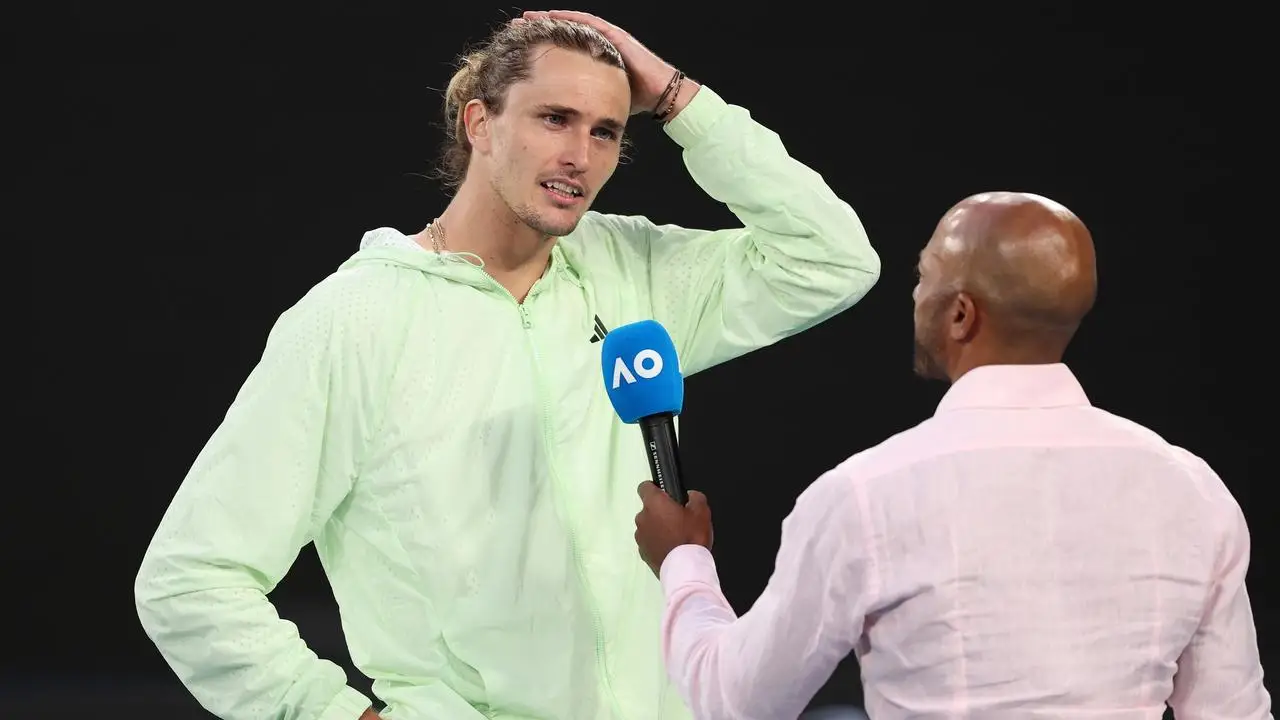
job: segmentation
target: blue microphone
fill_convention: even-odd
[[[621,421],[640,426],[649,462],[652,481],[679,503],[686,504],[688,497],[684,485],[674,418],[682,410],[684,390],[683,379],[673,341],[663,326],[654,320],[645,320],[618,327],[608,333],[602,344],[602,369],[606,392]]]

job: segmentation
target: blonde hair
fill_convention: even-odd
[[[463,110],[472,99],[480,99],[489,112],[496,115],[503,111],[507,92],[511,85],[529,78],[532,66],[531,50],[545,43],[563,49],[582,52],[595,59],[625,70],[622,58],[615,46],[596,30],[583,24],[553,19],[537,19],[505,24],[494,32],[481,46],[458,57],[455,71],[444,94],[445,138],[437,174],[448,187],[456,189],[465,178],[472,148],[467,138]]]

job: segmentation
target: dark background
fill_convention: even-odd
[[[1270,235],[1248,215],[1265,207],[1248,198],[1273,171],[1262,159],[1271,131],[1255,97],[1268,95],[1251,29],[1262,22],[1235,10],[1187,6],[1185,14],[1084,10],[1069,3],[983,5],[944,10],[912,5],[820,10],[798,2],[713,13],[685,4],[581,5],[606,17],[781,134],[793,155],[815,168],[860,214],[883,261],[883,278],[860,305],[810,332],[689,379],[681,439],[688,471],[713,503],[722,586],[739,612],[748,608],[768,580],[783,518],[800,490],[826,468],[927,417],[946,388],[911,374],[911,298],[915,258],[943,211],[967,194],[996,188],[1034,191],[1063,202],[1084,218],[1097,243],[1101,296],[1067,358],[1096,405],[1133,419],[1207,459],[1234,493],[1251,524],[1254,551],[1249,581],[1265,668],[1280,662],[1280,595],[1267,585],[1276,514],[1264,500],[1262,420],[1247,415],[1267,398],[1262,298],[1274,296]],[[303,7],[207,5],[199,16],[175,5],[117,3],[74,6],[36,34],[9,27],[15,82],[9,112],[39,126],[9,142],[35,162],[17,167],[37,223],[21,244],[31,284],[31,367],[22,382],[29,404],[13,465],[23,500],[10,506],[9,595],[23,605],[6,629],[0,717],[53,717],[125,713],[204,718],[140,630],[130,590],[141,554],[169,499],[257,358],[275,317],[355,250],[363,231],[384,225],[415,233],[448,199],[424,174],[437,156],[440,95],[455,54],[516,8],[316,2]],[[737,222],[686,177],[675,145],[642,117],[632,120],[634,148],[595,207],[702,228]],[[319,654],[348,665],[335,608],[311,548],[272,598]],[[860,703],[856,664],[848,661],[814,703]]]

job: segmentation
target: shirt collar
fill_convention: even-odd
[[[1089,406],[1090,402],[1078,380],[1064,363],[1031,365],[990,365],[977,367],[967,372],[953,383],[938,405],[935,415],[955,410],[981,408],[1040,408],[1074,406]]]

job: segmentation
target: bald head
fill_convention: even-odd
[[[926,250],[937,264],[939,284],[952,290],[966,292],[982,305],[988,320],[998,332],[1015,338],[1030,335],[1068,340],[1092,306],[1096,293],[1095,257],[1091,235],[1081,221],[1064,206],[1041,196],[1026,193],[994,192],[970,196],[953,207],[941,220]]]

